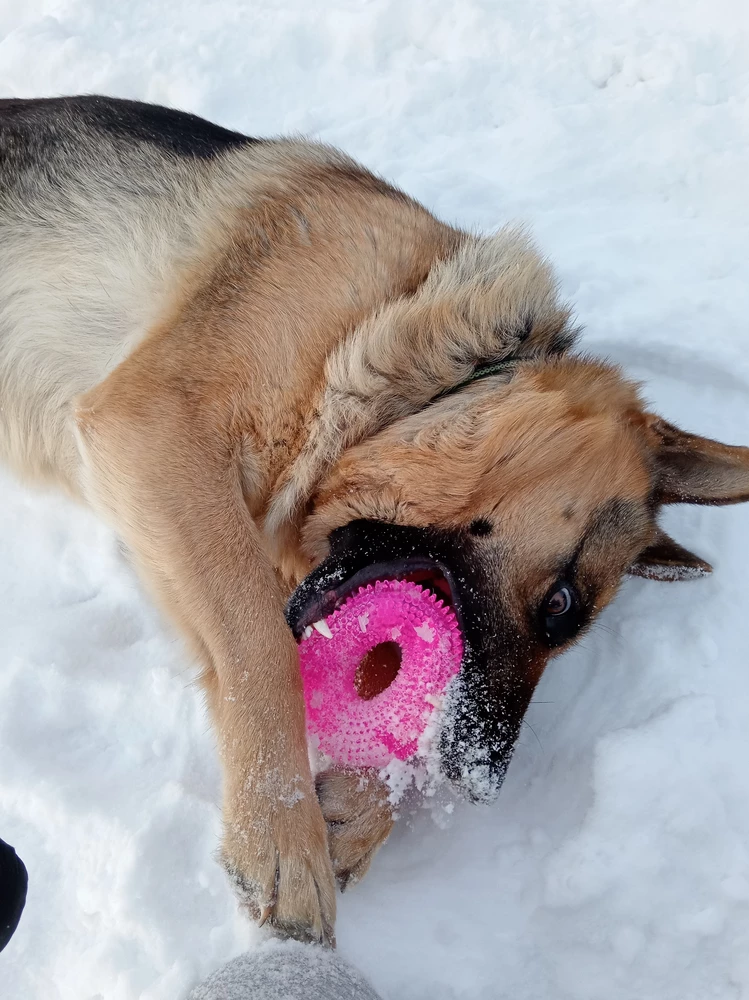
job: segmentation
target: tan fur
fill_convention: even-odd
[[[365,770],[355,772],[338,769],[320,774],[315,782],[323,815],[328,827],[329,850],[334,873],[341,889],[358,882],[366,875],[376,852],[389,836],[394,824],[393,810],[390,801],[390,790],[379,779],[376,772]]]
[[[86,227],[82,202],[49,215],[55,236],[48,251],[28,250],[36,270],[24,279],[25,257],[18,248],[0,297],[7,334],[0,350],[0,379],[5,407],[0,444],[7,459],[23,472],[56,480],[91,503],[120,532],[157,601],[188,637],[201,663],[225,774],[223,858],[254,914],[297,936],[331,940],[335,915],[334,885],[323,819],[308,764],[297,653],[282,613],[287,590],[325,553],[329,531],[359,516],[417,525],[462,526],[486,516],[513,542],[501,569],[517,615],[552,583],[554,559],[563,547],[573,547],[593,512],[611,498],[647,503],[663,433],[644,417],[637,392],[612,369],[594,362],[548,359],[570,333],[569,310],[558,299],[553,273],[521,231],[481,238],[459,233],[337,152],[310,144],[277,142],[226,155],[218,165],[195,164],[165,185],[168,208],[157,218],[123,206],[113,250],[104,224]],[[360,877],[392,823],[382,792],[372,781],[357,804],[356,780],[339,776],[319,786],[326,815],[334,824],[333,861],[339,878]],[[601,605],[611,598],[621,574],[654,537],[654,522],[612,526],[609,541],[586,554],[588,575]],[[430,405],[435,396],[461,381],[483,359],[517,358],[515,377],[497,376]],[[747,453],[735,451],[734,474],[721,480],[724,498],[749,485]],[[64,250],[82,244],[91,276],[65,274]],[[74,328],[76,309],[100,338],[89,360]],[[59,288],[76,279],[73,311],[61,308]],[[534,683],[546,660],[538,656],[527,666]],[[28,223],[20,210],[8,225],[21,234]],[[37,285],[46,297],[38,308],[30,304]],[[54,288],[41,272],[55,267]]]
[[[572,508],[575,515],[556,526],[574,538],[588,513],[609,496],[645,498],[651,486],[644,436],[629,422],[629,412],[640,407],[637,391],[608,366],[578,359],[531,363],[504,387],[493,381],[477,384],[417,415],[397,422],[346,455],[315,499],[315,515],[306,522],[305,543],[313,559],[322,556],[328,534],[337,526],[358,517],[377,517],[408,524],[462,525],[477,517],[498,515],[504,523],[534,516],[542,522],[556,511]],[[552,525],[540,535],[532,530],[517,532],[533,544],[542,544]]]
[[[401,417],[419,411],[438,393],[462,381],[482,359],[526,355],[526,351],[543,352],[552,340],[568,327],[570,311],[558,301],[556,283],[549,265],[538,256],[524,231],[506,229],[494,238],[478,239],[443,230],[443,246],[431,257],[431,270],[416,294],[383,304],[331,353],[325,365],[325,391],[319,404],[319,417],[298,458],[289,468],[283,487],[274,498],[266,524],[271,533],[294,516],[341,452]],[[438,258],[450,250],[455,251],[445,259]]]

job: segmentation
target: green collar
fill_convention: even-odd
[[[476,382],[485,378],[504,372],[509,366],[513,365],[517,362],[518,358],[508,358],[502,361],[495,362],[478,365],[468,377],[459,383],[444,390],[439,393],[433,398],[433,402],[451,395]]]

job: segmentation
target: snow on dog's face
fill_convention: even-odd
[[[709,572],[711,567],[664,535],[655,523],[659,505],[672,502],[727,503],[749,498],[749,449],[729,448],[679,431],[644,410],[635,388],[609,366],[579,358],[524,362],[509,382],[492,378],[476,383],[395,424],[344,455],[318,495],[304,531],[305,550],[318,565],[295,591],[286,614],[296,634],[337,607],[354,589],[375,579],[407,577],[431,587],[454,606],[464,634],[465,651],[461,673],[447,707],[440,739],[440,767],[470,798],[487,800],[499,791],[529,700],[548,660],[576,640],[614,595],[625,572],[665,579],[680,579]]]

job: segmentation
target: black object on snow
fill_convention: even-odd
[[[11,846],[0,840],[0,952],[8,944],[18,925],[26,900],[28,877],[25,866]]]

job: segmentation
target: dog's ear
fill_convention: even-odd
[[[749,501],[749,448],[728,445],[685,432],[654,415],[648,414],[646,424],[655,461],[655,501],[661,504],[686,503],[705,505],[721,505]]]
[[[653,542],[641,552],[637,559],[627,570],[630,575],[667,582],[674,582],[695,579],[709,575],[712,571],[711,565],[687,549],[680,545],[659,528]]]

